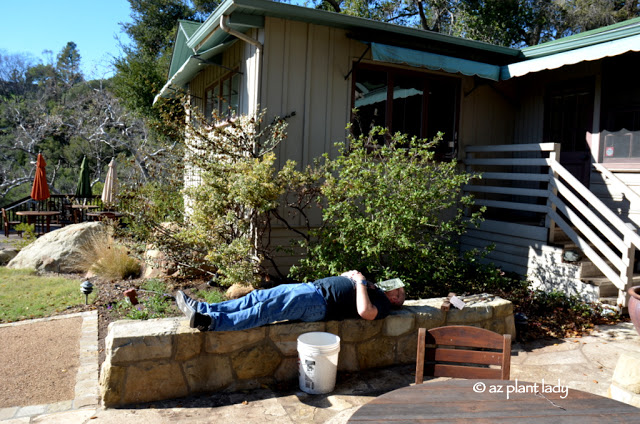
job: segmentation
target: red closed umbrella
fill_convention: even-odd
[[[48,199],[50,197],[50,193],[48,185],[46,178],[46,163],[44,159],[40,153],[39,153],[37,158],[35,176],[33,185],[31,193],[31,197],[33,200],[40,201]]]

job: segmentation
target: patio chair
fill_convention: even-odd
[[[2,217],[5,236],[6,237],[8,238],[10,233],[11,228],[21,223],[21,221],[9,221],[6,211],[3,207],[2,209]],[[16,230],[19,236],[22,236],[22,231],[20,231]]]
[[[427,331],[424,327],[419,329],[418,336],[415,384],[422,384],[424,374],[436,377],[491,379],[509,380],[510,374],[511,344],[511,336],[507,334],[502,335],[485,329],[469,326],[457,325],[434,328]]]

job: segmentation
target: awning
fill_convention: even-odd
[[[373,60],[378,61],[392,63],[405,64],[416,67],[422,67],[433,70],[440,70],[451,73],[458,73],[469,76],[477,76],[491,80],[498,81],[500,77],[500,67],[498,66],[464,59],[393,46],[376,43],[371,43],[372,54]]]
[[[629,51],[640,51],[640,35],[637,35],[619,39],[572,50],[538,58],[527,60],[502,67],[501,74],[501,79],[505,80],[510,78],[522,76],[526,74],[551,69],[559,68],[563,66],[575,64],[584,61],[591,61],[622,54]]]

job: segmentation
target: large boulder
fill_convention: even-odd
[[[5,265],[18,254],[18,250],[14,248],[5,248],[0,250],[0,266],[4,266]]]
[[[105,232],[107,227],[99,222],[88,222],[70,225],[43,235],[24,248],[8,263],[7,267],[16,269],[27,268],[32,268],[38,271],[44,271],[66,273],[83,272],[87,269],[81,269],[79,262],[80,253],[96,240],[99,233]]]

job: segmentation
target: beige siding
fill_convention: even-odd
[[[265,24],[265,36],[266,44],[264,53],[261,98],[261,107],[266,108],[269,117],[284,116],[295,112],[295,116],[289,119],[288,139],[282,147],[279,156],[282,165],[289,158],[304,167],[325,152],[335,152],[334,143],[345,140],[345,128],[349,118],[351,82],[345,78],[353,63],[366,48],[364,44],[348,39],[343,30],[267,17]]]

